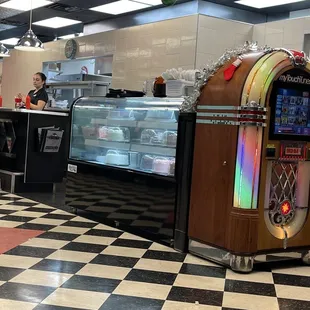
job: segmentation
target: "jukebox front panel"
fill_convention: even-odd
[[[264,214],[265,223],[270,233],[275,237],[284,241],[283,247],[287,247],[287,243],[288,239],[293,237],[300,232],[306,222],[308,214],[309,196],[310,168],[310,162],[300,161],[293,162],[279,161],[270,161],[268,164],[268,169],[266,187],[266,192]]]

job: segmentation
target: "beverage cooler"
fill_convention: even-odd
[[[195,124],[195,113],[179,113],[183,99],[150,98],[146,97],[117,99],[102,97],[83,97],[75,101],[71,108],[71,136],[68,169],[68,176],[66,192],[66,204],[76,211],[82,210],[93,214],[98,221],[126,230],[156,241],[171,245],[181,251],[185,251],[188,243],[187,232],[187,225]]]

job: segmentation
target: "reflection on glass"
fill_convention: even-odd
[[[151,173],[166,176],[174,176],[176,151],[179,108],[183,99],[134,98],[120,99],[115,99],[100,97],[80,98],[75,104],[73,108],[73,116],[71,137],[70,158],[75,160],[88,162],[102,165],[111,166],[147,173]]]

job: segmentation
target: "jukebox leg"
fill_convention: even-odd
[[[305,252],[302,257],[303,263],[307,265],[310,265],[310,251],[306,252]]]
[[[251,272],[253,268],[254,258],[253,256],[243,256],[233,255],[232,253],[230,260],[230,266],[233,271],[241,273],[249,273]]]

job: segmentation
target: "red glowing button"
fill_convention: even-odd
[[[289,214],[292,209],[291,203],[289,201],[285,201],[281,204],[280,208],[282,215],[286,216],[287,215]]]

